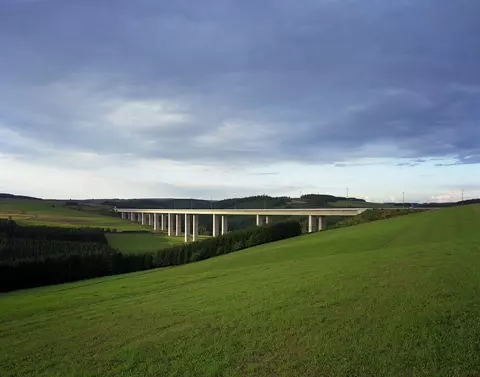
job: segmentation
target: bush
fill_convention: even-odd
[[[289,222],[283,222],[242,230],[235,231],[218,237],[212,238],[189,244],[184,244],[161,250],[156,252],[153,261],[154,267],[162,267],[189,263],[204,260],[216,256],[244,249],[250,247],[266,243],[297,236],[301,234],[301,225],[297,222],[291,221]]]
[[[385,209],[379,208],[377,209],[371,209],[367,210],[356,216],[346,219],[335,224],[332,228],[337,228],[361,224],[366,223],[373,221],[386,219],[415,213],[422,212],[422,210],[412,209]]]

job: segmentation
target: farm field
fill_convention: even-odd
[[[478,231],[480,209],[478,205],[421,213],[308,235],[256,247],[189,265],[108,277],[61,285],[0,294],[0,376],[7,376],[375,376],[471,376],[480,374],[479,340],[480,336],[480,307],[477,302],[480,291],[480,235]]]
[[[0,200],[0,218],[7,218],[10,216],[20,225],[35,225],[50,226],[73,227],[93,227],[117,229],[117,231],[132,230],[151,230],[151,227],[145,226],[115,217],[102,215],[95,213],[89,213],[73,209],[62,205],[62,202],[56,201],[12,200]]]
[[[147,233],[108,233],[106,236],[110,246],[125,253],[153,252],[180,243],[184,243],[184,237],[182,236],[177,237],[175,236],[170,237],[161,234]]]

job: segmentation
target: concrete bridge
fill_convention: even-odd
[[[308,216],[308,231],[311,232],[326,230],[326,216],[355,216],[369,209],[367,208],[347,208],[283,209],[174,209],[127,209],[115,208],[114,210],[121,214],[122,219],[126,219],[140,222],[144,225],[148,225],[153,226],[154,231],[163,230],[167,230],[169,236],[180,236],[182,228],[182,216],[183,218],[185,233],[185,242],[198,241],[198,232],[199,220],[198,215],[212,215],[213,223],[213,236],[223,235],[228,232],[228,216],[255,216],[257,226],[269,223],[270,216]]]

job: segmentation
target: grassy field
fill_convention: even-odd
[[[147,233],[111,233],[106,235],[110,246],[121,251],[122,252],[129,253],[152,252],[184,242],[184,236],[176,237],[171,237],[159,234]]]
[[[476,376],[480,375],[480,245],[480,205],[422,213],[304,236],[258,247],[184,266],[91,280],[0,295],[0,376],[353,376]]]
[[[73,209],[63,206],[61,202],[55,201],[12,200],[0,200],[0,218],[7,218],[11,216],[19,225],[36,225],[51,226],[74,227],[89,227],[114,228],[119,231],[128,230],[151,230],[151,227],[145,226],[115,217],[101,215],[93,212],[89,213]]]
[[[343,208],[382,208],[391,207],[391,205],[387,205],[382,203],[362,202],[355,201],[341,200],[340,201],[332,202],[328,202],[329,206]]]

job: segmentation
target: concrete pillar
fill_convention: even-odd
[[[142,225],[146,225],[146,215],[147,214],[143,213],[141,215],[141,221]]]
[[[308,232],[310,233],[315,232],[315,216],[311,215],[309,215],[308,218]]]
[[[261,226],[267,223],[268,225],[268,216],[258,215],[256,215],[256,224],[257,226]]]
[[[173,236],[173,216],[170,212],[168,215],[167,213],[168,225],[168,236]]]
[[[133,221],[135,220],[134,215],[134,214],[132,211],[130,214],[129,212],[130,221],[134,222]]]
[[[193,238],[193,242],[199,241],[198,240],[198,234],[199,220],[198,215],[193,215]]]
[[[166,215],[162,214],[160,216],[161,225],[160,223],[161,229],[163,232],[165,229],[165,223],[166,221],[165,216]]]
[[[322,231],[326,230],[327,225],[326,222],[327,219],[326,216],[319,216],[318,219],[318,231]]]
[[[185,243],[189,243],[190,241],[190,215],[186,214],[185,215]],[[177,215],[177,220],[179,217],[179,215]]]
[[[177,214],[176,217],[176,221],[175,232],[176,236],[180,236],[181,234],[181,215]]]
[[[154,215],[153,213],[153,222],[154,232],[157,232],[158,230],[158,225],[159,219],[158,217],[159,215],[155,213]]]
[[[125,212],[121,212],[121,217],[124,221],[125,217]]]
[[[152,223],[152,214],[147,214],[148,225],[150,226],[154,225]]]
[[[222,216],[221,219],[221,234],[223,235],[227,233],[228,231],[228,220],[227,216]]]
[[[219,229],[218,216],[214,214],[213,213],[212,230],[212,236],[215,237],[219,235]]]

